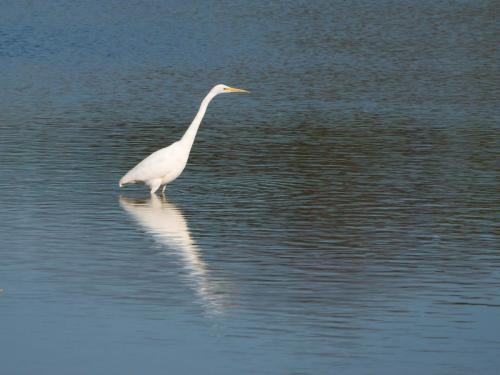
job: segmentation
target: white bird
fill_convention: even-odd
[[[214,97],[222,93],[241,92],[247,93],[248,91],[241,89],[230,87],[222,84],[218,84],[212,88],[203,100],[195,117],[181,139],[167,147],[161,149],[151,154],[139,163],[122,177],[119,182],[120,188],[126,184],[142,182],[149,186],[151,195],[155,193],[162,184],[164,193],[166,185],[176,179],[182,172],[186,166],[193,143],[199,127],[209,104]]]

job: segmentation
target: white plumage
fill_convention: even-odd
[[[191,149],[199,127],[204,116],[209,103],[216,96],[221,93],[240,92],[249,92],[247,91],[220,84],[213,87],[203,100],[197,113],[193,121],[181,139],[167,147],[161,149],[148,156],[129,171],[120,179],[119,186],[121,187],[127,184],[134,183],[144,183],[150,187],[151,194],[155,193],[162,184],[164,192],[166,185],[177,178],[183,171],[187,163]]]

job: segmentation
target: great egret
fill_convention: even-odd
[[[218,84],[212,88],[203,100],[197,114],[189,127],[180,140],[151,154],[139,163],[122,177],[119,182],[120,188],[126,184],[141,182],[149,186],[151,195],[155,193],[162,184],[163,186],[163,193],[167,184],[174,180],[181,174],[185,167],[197,132],[209,104],[214,97],[222,93],[242,92],[244,93],[249,91],[231,87],[222,84]]]

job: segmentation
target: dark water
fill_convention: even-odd
[[[496,374],[500,365],[500,330],[499,169],[498,3],[494,1],[291,1],[287,2],[203,1],[9,1],[1,2],[0,21],[0,286],[0,370],[1,374]],[[184,174],[167,188],[167,199],[150,198],[145,186],[118,190],[117,180],[142,157],[180,137],[205,93],[218,82],[252,90],[252,95],[227,95],[216,98],[208,110]]]

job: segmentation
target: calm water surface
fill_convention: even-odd
[[[498,214],[499,97],[496,5],[495,1],[313,1],[264,2],[224,1],[210,4],[200,1],[5,1],[0,8],[0,289],[0,373],[7,374],[496,374],[500,365],[500,262]],[[218,96],[210,106],[183,176],[168,187],[166,198],[150,197],[145,186],[118,190],[117,180],[145,155],[180,138],[206,91],[219,82],[249,89],[253,94]]]

